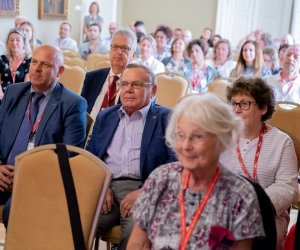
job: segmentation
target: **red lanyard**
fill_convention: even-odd
[[[42,117],[42,113],[40,116],[33,125],[33,122],[35,121],[31,121],[30,116],[30,111],[32,100],[32,95],[29,102],[29,105],[27,111],[27,117],[31,127],[31,132],[29,137],[29,141],[31,141],[33,136],[35,133],[38,127]]]
[[[204,63],[202,70],[201,69],[202,76],[200,75],[201,76],[196,77],[196,68],[194,64],[193,66],[193,76],[192,83],[193,89],[196,89],[201,82],[203,77],[205,73],[205,65]]]
[[[243,171],[247,177],[256,181],[257,179],[257,171],[258,161],[262,145],[263,140],[263,136],[266,130],[266,126],[264,123],[260,131],[259,138],[256,151],[254,162],[253,171],[253,177],[251,177],[245,166],[244,162],[242,158],[240,149],[239,144],[239,138],[238,141],[236,149],[237,154],[240,165]]]
[[[183,185],[179,196],[180,208],[181,231],[180,250],[185,250],[192,233],[198,221],[200,216],[208,201],[220,177],[221,172],[219,168],[218,168],[209,186],[207,191],[204,196],[201,200],[199,204],[198,208],[194,215],[193,215],[191,223],[188,229],[188,231],[186,227],[186,217],[184,203],[184,193],[188,186],[189,178],[190,177],[189,173],[183,171],[182,178]]]

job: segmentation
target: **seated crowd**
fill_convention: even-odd
[[[280,44],[275,45],[270,35],[259,30],[242,39],[233,51],[229,41],[206,27],[197,39],[193,39],[190,30],[177,28],[173,31],[169,26],[161,25],[151,34],[147,34],[143,21],[134,22],[131,29],[121,29],[115,22],[109,25],[110,36],[101,40],[102,19],[90,24],[85,18],[84,31],[85,41],[79,45],[71,37],[72,25],[63,21],[59,28],[59,37],[47,45],[38,40],[33,25],[25,19],[9,31],[0,60],[0,203],[4,205],[3,218],[6,228],[9,221],[10,203],[14,178],[14,157],[32,147],[52,143],[64,143],[81,147],[87,144],[86,149],[106,163],[113,175],[101,212],[97,233],[100,238],[114,226],[121,226],[121,240],[116,249],[262,249],[263,244],[271,250],[283,250],[289,222],[289,211],[298,192],[297,178],[298,168],[297,158],[292,139],[285,133],[267,124],[275,111],[276,101],[288,101],[300,104],[300,45],[293,44],[289,36],[283,36]],[[91,53],[107,54],[110,67],[100,68],[86,73],[80,95],[71,91],[58,81],[64,70],[64,50],[70,50],[86,61]],[[189,80],[189,94],[180,100],[173,110],[156,103],[155,94],[159,90],[155,82],[155,75],[166,71],[181,75]],[[227,103],[208,91],[209,85],[217,79],[225,79],[231,83],[226,92]],[[91,135],[85,134],[87,112],[95,120]],[[275,231],[271,234],[267,229],[263,213],[266,209]],[[262,202],[259,198],[262,193],[267,198]]]

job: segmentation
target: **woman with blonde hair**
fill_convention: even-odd
[[[10,30],[7,36],[6,43],[6,54],[0,57],[0,80],[1,84],[0,93],[0,99],[3,99],[4,92],[9,84],[20,82],[29,81],[29,75],[28,75],[31,58],[31,50],[29,44],[25,35],[22,30],[14,28]]]
[[[242,46],[238,59],[237,64],[235,69],[231,72],[230,77],[237,78],[241,76],[250,77],[263,77],[271,74],[270,70],[264,68],[263,65],[264,61],[263,60],[263,55],[262,50],[257,42],[252,40],[247,40]]]
[[[20,28],[24,33],[26,36],[27,40],[29,43],[32,52],[37,46],[42,44],[41,41],[36,38],[36,34],[35,29],[32,23],[28,21],[25,21],[21,23]]]

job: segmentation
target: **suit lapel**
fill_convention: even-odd
[[[61,100],[61,96],[62,88],[58,82],[56,85],[56,86],[52,92],[48,102],[46,106],[42,115],[42,118],[40,122],[39,126],[37,130],[35,141],[35,146],[40,145],[40,141],[43,133],[50,118],[53,113],[57,108]]]
[[[152,138],[155,130],[156,124],[158,119],[157,110],[154,105],[154,103],[152,103],[146,118],[145,127],[143,132],[141,145],[140,160],[140,168],[142,168],[144,164],[146,155]]]

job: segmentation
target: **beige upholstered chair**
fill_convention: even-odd
[[[73,66],[68,65],[64,65],[65,68],[64,71],[58,80],[62,83],[67,87],[78,94],[80,94],[82,89],[85,77],[86,72],[80,67],[75,65]]]
[[[172,73],[165,72],[163,73],[157,74],[156,77],[155,81],[157,86],[156,101],[157,104],[166,106],[170,108],[173,108],[180,99],[187,94],[189,87],[189,80],[181,75],[176,74]]]
[[[227,101],[226,96],[226,90],[228,86],[231,86],[231,83],[229,81],[219,78],[220,79],[216,79],[209,84],[208,87],[208,91],[213,93],[222,99],[222,100]]]
[[[79,53],[73,50],[67,49],[61,49],[61,51],[62,51],[64,56],[73,57],[79,57],[80,56]]]
[[[26,249],[37,250],[43,249],[46,250],[60,249],[64,250],[75,249],[74,246],[65,189],[57,154],[57,149],[55,144],[48,144],[50,145],[39,146],[17,156],[16,160],[12,199],[8,228],[5,245],[5,249],[10,250]],[[101,209],[111,178],[111,173],[106,166],[99,158],[84,150],[73,146],[67,146],[67,151],[76,153],[76,156],[67,158],[69,161],[79,208],[80,218],[84,239],[85,249],[92,249],[97,224]]]
[[[110,59],[109,54],[93,53],[92,53],[87,56],[87,72],[92,71],[97,69],[96,64],[97,63],[104,60],[105,61],[109,60]]]
[[[100,69],[104,68],[111,67],[111,65],[110,60],[100,60],[102,61],[98,61],[95,65],[95,69]]]
[[[86,70],[87,62],[83,59],[79,57],[71,57],[65,56],[64,59],[64,64],[67,65],[72,66],[76,65],[80,67],[85,70]]]

